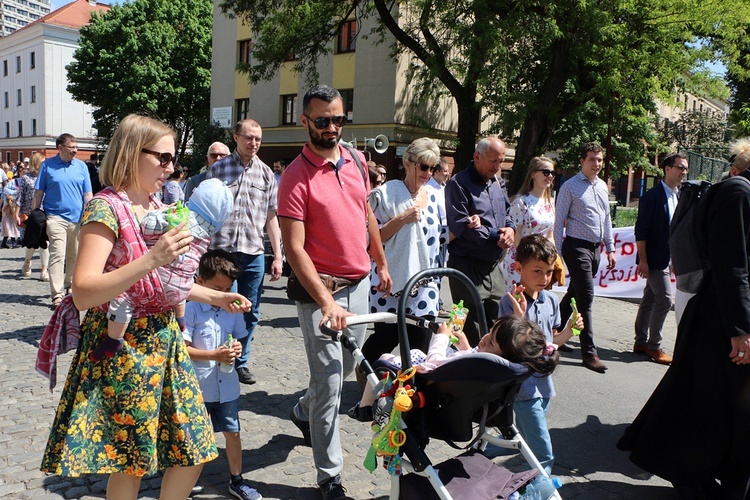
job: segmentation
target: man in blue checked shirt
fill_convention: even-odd
[[[248,368],[251,338],[259,319],[259,307],[265,270],[264,241],[264,227],[268,235],[274,256],[271,268],[271,282],[281,277],[282,259],[280,244],[280,230],[277,215],[277,186],[272,169],[256,157],[262,141],[262,131],[260,125],[252,119],[245,119],[236,124],[233,137],[237,144],[236,151],[216,162],[208,173],[207,178],[217,178],[226,183],[234,197],[234,209],[221,228],[212,238],[210,249],[221,249],[231,252],[241,272],[237,280],[237,291],[246,297],[252,304],[251,310],[244,315],[249,336],[241,340],[243,347],[242,355],[236,359],[235,364],[240,382],[246,384],[253,384],[257,381]]]
[[[577,308],[583,317],[584,325],[580,337],[583,365],[589,369],[602,374],[608,368],[599,358],[593,336],[592,306],[594,295],[594,278],[598,272],[600,257],[600,246],[603,241],[606,248],[608,264],[606,268],[611,269],[616,265],[615,251],[609,205],[609,192],[606,183],[597,177],[603,166],[603,151],[598,143],[589,142],[582,146],[580,156],[581,172],[562,184],[556,200],[556,207],[554,236],[558,252],[563,258],[570,275],[570,280],[567,292],[560,304],[561,318],[569,318],[572,312],[570,300],[575,297]],[[563,241],[563,229],[566,233]]]

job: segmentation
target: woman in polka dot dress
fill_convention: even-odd
[[[373,190],[370,195],[369,202],[380,225],[380,231],[393,283],[393,294],[385,297],[378,289],[377,269],[374,262],[371,275],[370,312],[396,312],[402,289],[412,276],[423,269],[438,267],[441,246],[447,243],[447,228],[442,225],[438,210],[437,191],[424,185],[430,178],[440,157],[439,147],[431,138],[420,138],[410,144],[404,154],[405,176],[403,180],[392,180]],[[437,317],[439,294],[438,282],[431,279],[406,292],[410,295],[407,304],[407,314]],[[376,323],[373,333],[363,346],[363,355],[372,363],[385,353],[389,353],[398,345],[397,324]],[[431,335],[428,331],[409,324],[408,328],[410,347],[427,352]]]

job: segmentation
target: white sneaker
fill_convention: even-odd
[[[46,269],[41,271],[39,280],[42,282],[47,282],[49,281],[49,277],[48,272]]]

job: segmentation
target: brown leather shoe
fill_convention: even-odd
[[[670,365],[672,362],[672,357],[668,355],[661,349],[651,350],[653,349],[648,349],[645,353],[649,356],[657,363],[666,365]]]
[[[636,345],[638,344],[634,345],[633,350],[634,353],[643,354],[647,355],[648,353],[648,349],[647,345]]]
[[[582,363],[584,367],[593,371],[600,373],[604,373],[608,369],[606,365],[602,362],[598,356],[587,356],[583,358]]]

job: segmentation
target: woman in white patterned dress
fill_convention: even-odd
[[[543,156],[533,158],[530,162],[524,182],[517,196],[513,198],[510,208],[510,215],[516,226],[516,234],[514,243],[508,250],[501,264],[507,290],[512,290],[513,283],[519,281],[519,276],[514,267],[517,245],[523,237],[535,234],[541,234],[553,242],[553,232],[555,217],[555,210],[551,192],[555,174],[555,164],[553,160]]]
[[[370,312],[396,312],[402,289],[413,275],[424,269],[439,267],[440,248],[447,243],[447,228],[442,224],[438,206],[438,191],[424,185],[431,177],[440,159],[440,151],[436,143],[430,138],[420,138],[412,142],[405,151],[403,159],[405,174],[404,180],[392,180],[372,190],[369,197],[369,202],[380,226],[380,233],[393,283],[393,294],[385,296],[380,292],[376,264],[372,265],[370,294],[369,299]],[[406,313],[433,319],[437,316],[440,293],[437,280],[429,279],[417,284],[408,294]],[[362,347],[363,356],[372,364],[383,354],[391,352],[399,343],[396,323],[381,323],[374,324],[374,330]],[[406,325],[410,346],[427,352],[432,334],[429,330],[412,325]],[[357,404],[347,412],[351,417],[364,421],[371,420],[371,406],[362,408]]]

